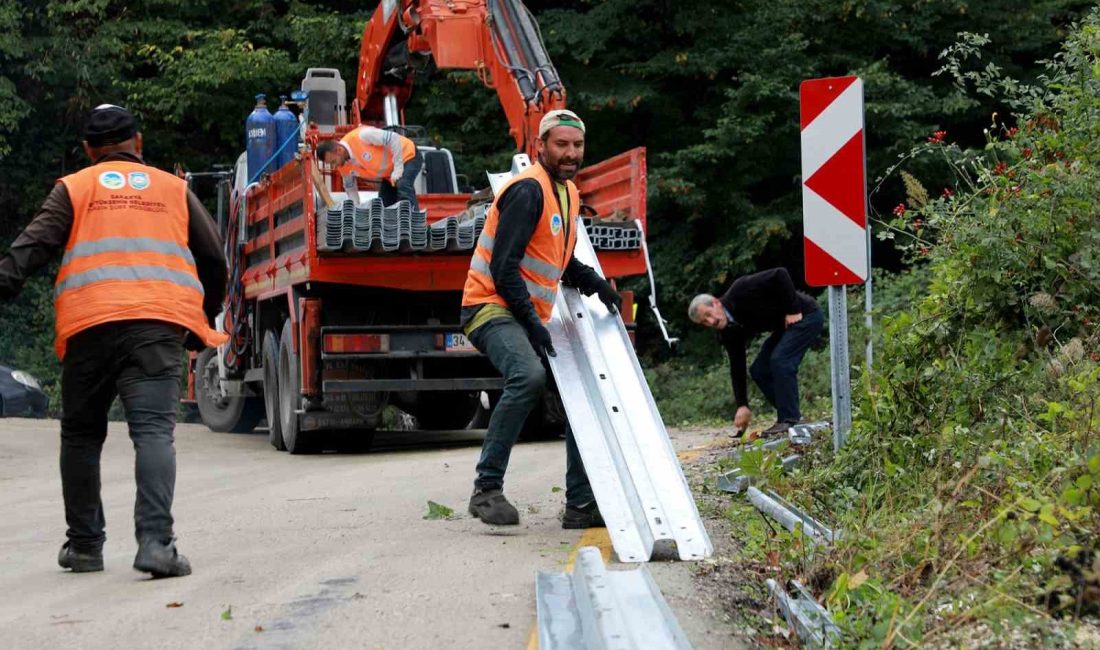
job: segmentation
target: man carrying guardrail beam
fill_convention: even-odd
[[[777,422],[760,434],[766,436],[783,432],[801,421],[798,379],[798,369],[805,353],[819,336],[824,326],[824,317],[816,302],[809,296],[796,290],[789,274],[784,268],[775,268],[739,277],[720,299],[708,294],[697,295],[690,303],[688,315],[693,322],[718,331],[719,338],[729,357],[732,386],[737,408],[733,424],[740,433],[747,428],[753,415],[748,405],[745,372],[747,344],[758,334],[769,333],[749,371],[753,379],[769,403],[777,409]]]
[[[593,269],[573,258],[580,206],[579,192],[572,181],[584,158],[585,124],[570,110],[554,110],[540,121],[537,162],[510,180],[495,197],[471,262],[464,290],[461,320],[466,334],[477,349],[486,354],[505,379],[503,393],[490,419],[468,511],[486,524],[513,525],[520,523],[517,509],[503,496],[503,481],[510,454],[528,416],[540,398],[547,381],[546,357],[556,355],[546,324],[550,319],[560,282],[590,296],[595,292],[613,314],[623,303],[617,291]],[[563,529],[604,526],[570,428],[566,436],[567,456],[566,501]]]

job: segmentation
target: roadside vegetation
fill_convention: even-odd
[[[642,144],[647,147],[649,239],[663,308],[685,343],[678,357],[667,355],[647,308],[640,309],[638,340],[650,366],[675,359],[655,389],[670,394],[664,378],[702,387],[671,421],[727,417],[719,372],[706,370],[723,362],[710,337],[687,324],[684,307],[695,292],[719,292],[740,273],[781,264],[801,278],[801,205],[798,181],[797,87],[803,79],[854,72],[866,79],[869,167],[873,175],[891,165],[917,138],[945,127],[961,134],[978,133],[993,108],[966,99],[946,76],[933,77],[939,51],[951,44],[959,30],[979,29],[991,35],[988,57],[1016,78],[1030,80],[1040,71],[1033,62],[1052,55],[1066,36],[1067,25],[1094,3],[1084,0],[978,0],[918,4],[905,0],[791,3],[766,0],[603,0],[599,2],[551,1],[527,3],[538,19],[546,45],[568,89],[569,106],[582,114],[589,127],[588,162],[594,162]],[[148,162],[162,168],[202,171],[234,161],[243,147],[243,123],[259,91],[273,98],[298,86],[307,67],[335,66],[346,81],[356,78],[361,30],[377,3],[314,2],[114,0],[0,0],[0,205],[0,251],[22,230],[57,178],[86,165],[78,143],[86,111],[103,102],[126,104],[141,120]],[[458,170],[476,187],[485,185],[484,171],[505,168],[513,148],[496,95],[471,72],[437,70],[424,61],[405,114],[438,144],[453,149]],[[33,280],[19,300],[0,306],[0,359],[34,373],[55,396],[59,367],[51,351],[52,306],[49,276]],[[905,194],[900,180],[892,175],[871,200],[886,214]],[[876,243],[876,265],[896,272],[905,266],[889,241]],[[649,288],[631,281],[641,305]],[[820,351],[807,362],[825,370]],[[209,199],[212,186],[199,184],[195,190]],[[827,377],[816,385],[819,396],[829,386]]]
[[[981,147],[959,146],[950,133],[931,133],[888,172],[902,178],[908,194],[875,228],[905,253],[909,279],[885,278],[878,286],[904,285],[894,309],[880,314],[874,371],[859,376],[853,427],[846,448],[834,455],[828,440],[815,445],[798,471],[782,475],[773,454],[745,454],[742,468],[843,533],[832,548],[814,548],[797,536],[760,528],[756,512],[738,505],[727,511],[735,532],[748,531],[745,554],[785,578],[799,578],[816,591],[848,638],[844,647],[1100,647],[1100,314],[1100,11],[1092,12],[1033,83],[1017,83],[981,57],[987,38],[969,34],[944,52],[942,72],[979,101],[1000,101],[1011,109],[990,114]]]

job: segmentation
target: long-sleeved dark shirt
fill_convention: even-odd
[[[530,295],[519,271],[521,259],[542,215],[543,198],[541,185],[535,179],[528,179],[512,184],[498,201],[499,220],[495,236],[490,270],[497,293],[505,300],[513,316],[522,324],[533,324],[541,322],[530,299]],[[563,285],[576,288],[586,295],[594,294],[603,280],[592,268],[572,257],[565,269],[561,280]],[[464,326],[482,306],[476,305],[462,308],[461,321]],[[568,228],[574,227],[566,218],[564,236],[569,237]]]
[[[30,223],[14,241],[7,256],[0,258],[0,299],[7,299],[18,295],[27,279],[51,261],[67,244],[74,221],[73,207],[65,185],[58,182]],[[187,190],[188,224],[188,246],[195,260],[197,275],[204,289],[203,309],[211,324],[221,308],[225,294],[228,271],[221,238],[213,220],[197,197]],[[96,163],[118,161],[144,164],[139,156],[126,153],[113,153],[100,158]]]
[[[719,300],[732,318],[724,329],[719,331],[719,338],[729,357],[732,386],[737,407],[747,406],[746,365],[746,348],[750,340],[760,333],[782,333],[785,329],[785,316],[793,314],[809,314],[819,309],[815,300],[809,296],[796,290],[789,274],[784,268],[775,268],[740,277]]]

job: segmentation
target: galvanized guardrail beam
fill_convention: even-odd
[[[838,538],[838,534],[826,526],[770,490],[761,490],[753,485],[747,488],[747,494],[750,501],[757,509],[773,518],[790,531],[794,531],[798,526],[802,526],[802,533],[817,543],[831,544]]]
[[[539,572],[536,579],[536,592],[539,650],[689,650],[691,646],[655,582],[644,565],[629,571],[608,571],[597,547],[584,547],[579,551],[573,574]]]
[[[714,550],[621,318],[609,312],[596,296],[584,297],[575,289],[561,288],[549,327],[557,354],[549,360],[578,447],[615,550],[621,562],[648,562],[657,540],[673,540],[681,560],[698,560],[710,556]],[[602,274],[601,268],[583,227],[579,225],[575,257]]]
[[[805,446],[811,444],[813,433],[828,429],[830,425],[824,422],[797,425],[789,428],[786,436],[779,436],[766,441],[758,447],[753,446],[743,447],[731,453],[728,458],[735,462],[739,462],[741,456],[746,449],[751,450],[756,449],[773,450],[781,448],[788,444],[792,446]],[[717,482],[717,488],[722,491],[733,493],[743,492],[752,482],[751,478],[744,475],[740,468],[735,468],[719,475]],[[787,471],[797,463],[800,457],[797,453],[786,456],[782,461],[782,470]]]
[[[722,491],[732,493],[741,493],[749,486],[753,484],[754,480],[752,476],[747,475],[739,468],[735,468],[721,475],[718,478],[716,488]],[[800,454],[792,454],[783,458],[781,461],[783,471],[788,471],[798,463],[801,459]]]
[[[767,578],[766,583],[776,605],[804,646],[813,650],[827,650],[839,647],[841,633],[829,614],[798,581],[790,581],[795,591],[790,594],[775,580]]]

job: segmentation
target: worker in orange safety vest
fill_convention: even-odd
[[[17,296],[28,276],[46,265],[62,249],[64,253],[55,284],[56,352],[62,362],[62,406],[60,463],[68,539],[59,553],[58,564],[75,572],[103,571],[104,512],[100,494],[100,455],[107,432],[108,410],[117,395],[125,411],[136,454],[135,475],[137,486],[135,524],[138,548],[133,567],[158,577],[190,575],[190,562],[176,551],[172,515],[176,467],[173,435],[179,398],[183,344],[195,350],[224,343],[228,338],[211,327],[224,299],[227,273],[222,241],[212,219],[181,178],[146,165],[142,158],[142,137],[134,117],[122,107],[101,104],[87,117],[83,147],[94,165],[60,179],[37,214],[0,261],[0,300]]]
[[[316,151],[317,157],[335,170],[342,177],[345,190],[356,205],[360,204],[356,179],[361,178],[380,182],[379,198],[386,207],[400,201],[407,201],[413,211],[419,210],[415,187],[415,182],[423,166],[423,158],[412,140],[395,132],[370,126],[361,126],[347,133],[340,141],[326,140],[319,144]]]
[[[573,180],[583,160],[586,127],[576,114],[565,109],[548,112],[540,122],[537,163],[515,176],[497,193],[474,251],[464,289],[461,323],[472,345],[485,354],[504,377],[503,392],[493,411],[483,445],[469,511],[486,524],[514,525],[519,523],[518,511],[503,495],[503,479],[513,445],[547,384],[546,358],[556,354],[547,327],[560,284],[577,288],[586,295],[597,294],[614,318],[623,301],[617,291],[593,269],[572,257],[579,223],[580,197]],[[566,508],[561,522],[564,528],[590,528],[604,525],[571,431],[567,428]]]

